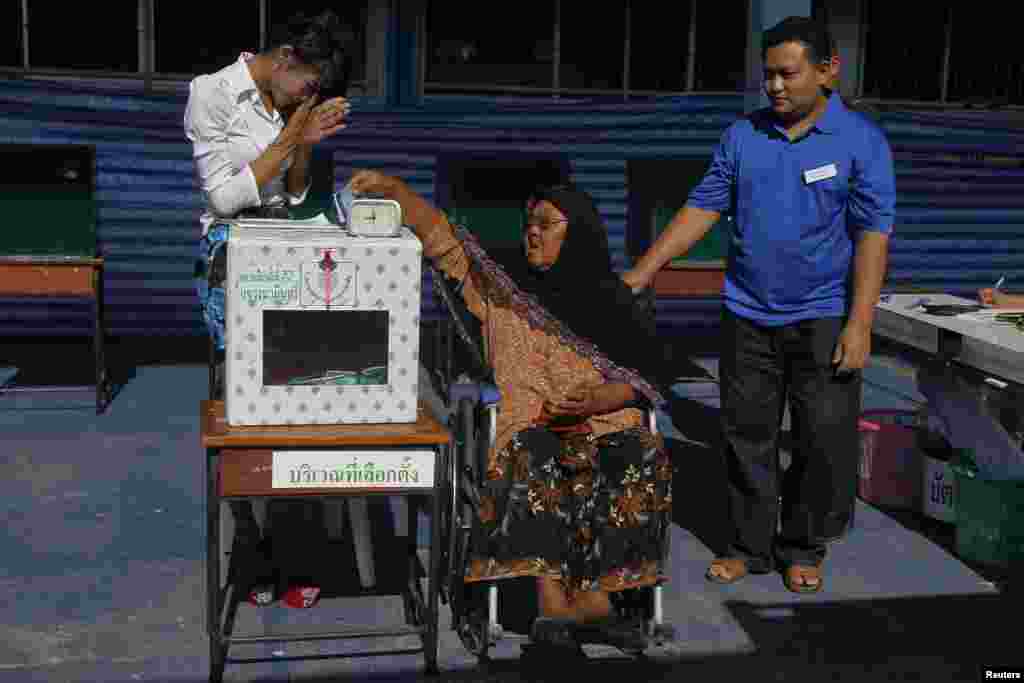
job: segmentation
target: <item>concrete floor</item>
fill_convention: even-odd
[[[104,415],[96,417],[87,396],[0,397],[0,559],[0,681],[204,681],[209,670],[204,629],[204,460],[199,441],[198,408],[206,390],[206,367],[194,365],[141,365]],[[1013,626],[1019,615],[1020,595],[1012,581],[965,565],[951,552],[950,529],[912,515],[885,512],[859,502],[853,530],[830,549],[823,593],[806,597],[787,593],[778,575],[753,576],[734,586],[716,586],[702,579],[705,568],[721,538],[724,504],[720,489],[723,472],[715,441],[717,387],[706,383],[678,386],[675,406],[658,420],[670,442],[678,468],[672,548],[672,581],[666,592],[666,618],[679,630],[679,642],[651,652],[646,660],[631,661],[612,650],[587,646],[591,662],[573,665],[572,675],[628,676],[638,680],[726,680],[754,675],[769,681],[878,680],[975,681],[981,664],[1022,662]],[[417,655],[286,662],[281,657],[352,652],[351,643],[253,645],[232,655],[266,657],[265,664],[227,665],[226,681],[422,680],[422,661]],[[396,597],[340,597],[323,601],[311,610],[242,607],[236,630],[247,633],[401,622],[401,600]],[[565,679],[561,662],[537,671],[520,662],[517,638],[500,641],[489,669],[479,669],[450,629],[450,614],[442,608],[440,665],[443,680],[486,681]],[[912,372],[895,361],[875,358],[866,375],[865,407],[908,407],[923,399],[913,391]],[[356,647],[397,648],[411,639],[355,642]],[[380,499],[372,516],[387,523],[387,502]],[[387,562],[387,542],[378,551]],[[714,372],[714,359],[703,361]]]

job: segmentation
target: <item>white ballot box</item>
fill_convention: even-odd
[[[225,408],[229,425],[306,425],[317,424],[415,422],[417,417],[421,267],[422,244],[407,227],[397,237],[354,237],[336,226],[295,224],[288,221],[238,220],[231,223],[227,251],[226,307],[225,312],[226,357]]]

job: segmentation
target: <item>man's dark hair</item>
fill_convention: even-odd
[[[769,49],[788,42],[795,42],[804,45],[809,63],[816,64],[827,60],[834,54],[834,46],[830,32],[824,23],[808,17],[792,16],[783,20],[763,33],[762,55]]]
[[[295,58],[301,63],[317,67],[320,71],[320,92],[325,100],[333,94],[342,95],[348,89],[356,41],[355,34],[349,27],[342,23],[334,12],[327,10],[316,16],[299,14],[292,17],[283,25],[274,29],[271,44],[275,49],[287,44],[293,48]]]

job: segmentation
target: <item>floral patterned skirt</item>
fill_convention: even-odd
[[[589,434],[559,435],[541,426],[518,432],[507,447],[492,455],[485,488],[481,493],[481,514],[472,536],[466,582],[529,576],[547,576],[560,579],[567,590],[601,590],[611,592],[651,585],[662,578],[671,514],[671,463],[658,438],[643,429],[634,429],[596,437]]]

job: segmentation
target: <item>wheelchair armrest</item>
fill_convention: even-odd
[[[457,402],[464,399],[487,406],[495,405],[500,402],[500,392],[498,388],[492,384],[483,382],[463,382],[456,382],[451,385],[450,392],[452,401]]]
[[[628,408],[634,408],[640,410],[643,415],[643,422],[653,435],[658,435],[656,408],[650,401],[643,397],[639,396],[625,405]]]
[[[481,425],[483,435],[486,439],[486,448],[479,456],[484,460],[478,465],[484,467],[486,463],[486,452],[496,443],[497,418],[496,414],[501,397],[500,390],[495,385],[488,383],[465,383],[452,385],[451,394],[453,401],[457,402],[463,399],[468,399],[485,409],[484,421]]]

